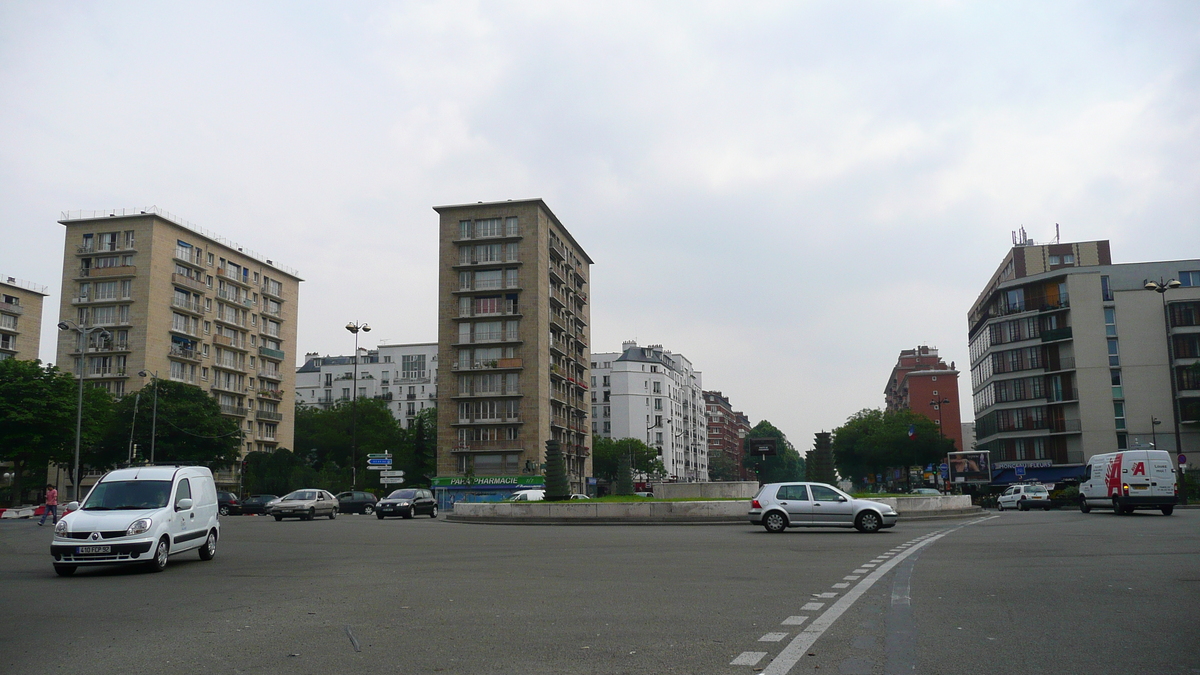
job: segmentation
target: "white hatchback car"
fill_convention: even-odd
[[[61,576],[70,576],[80,566],[122,564],[144,564],[152,571],[159,572],[165,568],[169,556],[198,549],[201,560],[210,560],[215,556],[219,530],[217,490],[210,470],[205,467],[149,466],[115,470],[105,475],[93,487],[81,505],[75,501],[67,506],[69,513],[56,523],[51,549],[55,571]]]
[[[1021,511],[1027,511],[1031,508],[1041,508],[1047,511],[1051,509],[1051,501],[1049,493],[1043,485],[1037,484],[1020,484],[1009,486],[997,501],[998,510],[1003,511],[1007,509],[1015,508]]]

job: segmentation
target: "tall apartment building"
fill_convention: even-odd
[[[295,343],[299,278],[296,272],[153,207],[142,211],[71,212],[58,221],[66,228],[60,317],[82,326],[101,326],[107,329],[107,340],[92,332],[84,346],[77,331],[61,331],[58,343],[58,366],[77,372],[82,358],[86,382],[118,396],[142,388],[156,372],[158,378],[199,386],[217,399],[224,414],[237,421],[245,433],[245,451],[272,451],[278,447],[294,448]]]
[[[1112,264],[1109,241],[1041,245],[1022,239],[1008,254],[968,314],[977,449],[990,451],[995,466],[1081,464],[1093,455],[1126,448],[1155,446],[1173,452],[1200,449],[1200,298],[1200,259]],[[1146,289],[1147,282],[1179,281],[1162,294]]]
[[[606,438],[637,438],[658,449],[667,473],[667,480],[682,482],[708,482],[708,442],[701,374],[687,358],[663,349],[661,345],[641,347],[634,341],[623,342],[621,353],[598,353],[593,356],[592,366],[594,373],[592,401],[593,412],[600,424],[595,432]]]
[[[438,346],[438,475],[432,483],[444,505],[466,492],[503,492],[544,482],[545,441],[557,440],[562,448],[572,489],[582,493],[591,472],[590,439],[586,403],[589,376],[590,258],[541,199],[437,207],[440,235]]]
[[[733,410],[729,398],[719,391],[704,391],[703,396],[705,403],[707,443],[710,465],[713,456],[719,453],[727,455],[737,469],[739,480],[755,480],[754,472],[744,466],[745,453],[743,439],[752,429],[749,418],[742,412]]]
[[[324,409],[352,399],[356,385],[358,399],[377,399],[385,401],[392,414],[406,428],[411,427],[414,418],[425,409],[437,407],[437,343],[418,343],[414,344],[380,344],[377,349],[359,348],[356,370],[354,356],[321,356],[315,353],[306,354],[305,364],[296,370],[296,402]]]
[[[24,360],[35,360],[39,358],[39,349],[43,300],[46,295],[46,287],[9,276],[0,275],[0,360],[12,358]]]
[[[885,397],[886,411],[911,410],[932,419],[940,428],[944,436],[953,440],[958,451],[970,448],[963,444],[958,387],[958,374],[953,363],[947,365],[938,354],[938,349],[926,346],[920,346],[914,349],[902,350],[885,387]]]

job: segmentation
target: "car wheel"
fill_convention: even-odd
[[[438,513],[438,509],[436,505],[432,507],[430,514],[431,519],[432,518],[437,518]]]
[[[368,516],[374,513],[374,507],[371,505],[367,505],[363,507],[363,514]]]
[[[215,531],[209,533],[206,542],[199,550],[199,556],[201,560],[206,561],[212,560],[215,556],[217,547],[217,537]]]
[[[329,515],[329,519],[332,520],[336,518],[338,514],[338,509],[334,508],[336,509],[332,509]]]
[[[1161,507],[1161,511],[1163,515],[1168,516],[1172,515],[1174,509],[1173,505],[1169,505]]]
[[[879,531],[882,525],[882,520],[878,513],[868,510],[860,513],[855,522],[855,526],[860,532],[867,533],[874,533]]]
[[[225,505],[221,505],[219,508],[219,515],[224,516],[228,516],[230,511],[229,512],[229,507]]]
[[[1085,497],[1080,497],[1079,502],[1079,508],[1081,512],[1086,514],[1090,512],[1091,508],[1087,501]]]
[[[1022,500],[1018,502],[1018,510],[1024,512],[1029,510],[1029,506],[1023,498]]]
[[[384,519],[384,517],[383,513],[379,512],[377,512],[376,515],[377,519],[382,520]]]
[[[54,569],[57,575],[66,577],[74,574],[77,568],[75,565],[63,565],[55,564]]]
[[[414,514],[414,510],[411,508],[406,512],[401,515],[405,519],[409,519],[413,518]]]
[[[275,515],[274,517],[277,522],[279,522],[283,520],[283,517],[280,515]]]
[[[148,563],[148,567],[151,572],[161,572],[166,568],[169,555],[169,544],[167,538],[163,537],[156,546],[153,559]]]
[[[780,533],[786,530],[787,522],[783,514],[776,512],[771,512],[766,515],[763,520],[764,528],[771,533]]]
[[[309,521],[313,521],[315,518],[315,508],[310,507],[305,518]]]

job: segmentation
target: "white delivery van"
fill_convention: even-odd
[[[1176,477],[1172,460],[1168,452],[1161,450],[1128,450],[1119,452],[1096,455],[1090,458],[1085,473],[1085,479],[1080,486],[1080,510],[1087,514],[1092,508],[1111,509],[1118,515],[1131,513],[1136,509],[1159,509],[1165,515],[1171,515],[1178,498]]]
[[[55,571],[62,576],[72,575],[78,566],[124,564],[143,564],[152,571],[163,571],[169,555],[198,549],[201,560],[211,560],[215,555],[219,532],[217,492],[211,471],[207,467],[183,466],[147,466],[111,471],[95,484],[82,503],[72,502],[68,507],[70,513],[59,520],[55,528],[51,551]]]

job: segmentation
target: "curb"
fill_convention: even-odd
[[[452,513],[445,516],[445,521],[455,523],[507,525],[571,525],[594,526],[617,525],[750,525],[748,517],[728,518],[688,518],[666,519],[628,518],[560,518],[459,516]],[[980,507],[942,512],[932,512],[928,515],[899,515],[898,524],[905,522],[963,518],[976,516],[988,512]]]

